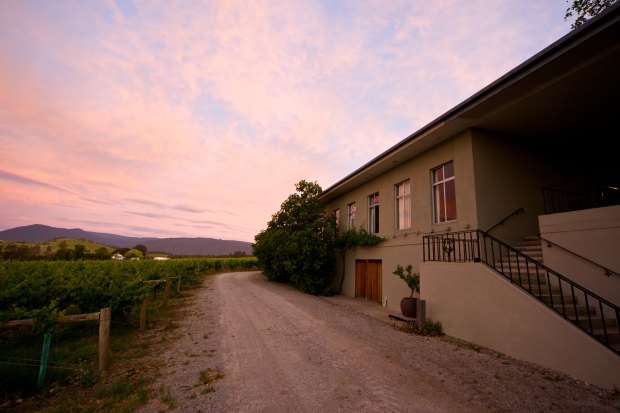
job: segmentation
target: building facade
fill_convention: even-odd
[[[398,312],[401,299],[410,293],[405,283],[392,273],[397,265],[411,265],[421,276],[420,297],[426,300],[428,316],[442,322],[447,333],[538,363],[608,387],[620,386],[620,339],[617,307],[620,303],[620,172],[613,144],[618,135],[615,125],[620,108],[620,84],[617,73],[620,62],[620,10],[617,4],[537,54],[490,85],[325,190],[321,197],[328,212],[338,213],[340,229],[361,228],[385,238],[378,246],[347,250],[335,273],[334,286],[342,285],[342,295],[363,297]],[[600,298],[602,328],[594,325],[589,311],[579,320],[581,310],[573,304],[576,321],[569,323],[564,300],[561,316],[540,306],[551,299],[551,311],[559,304],[553,302],[557,288],[563,301],[567,288],[575,289],[571,280],[585,291],[578,300]],[[520,278],[526,271],[531,280],[515,289],[512,270],[498,276],[496,263],[507,259],[481,257],[487,237],[495,239],[507,258],[520,256],[521,252],[505,249],[522,245],[520,251],[532,252],[514,270]],[[548,282],[549,298],[542,297],[540,281],[533,288],[530,271],[548,271],[549,265],[554,267]],[[591,354],[584,364],[569,360],[585,351]],[[432,250],[438,238],[444,242],[441,259]],[[462,248],[478,248],[470,260],[461,257]],[[491,298],[513,303],[513,307],[491,306]],[[590,319],[588,335],[579,330],[586,315]],[[541,350],[540,340],[551,343]],[[573,347],[563,345],[568,341],[576,343]]]

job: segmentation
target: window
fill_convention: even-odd
[[[347,205],[348,212],[347,225],[347,229],[353,229],[355,228],[356,210],[356,205],[354,201],[353,203]]]
[[[432,171],[433,190],[434,220],[435,223],[441,223],[456,220],[456,203],[455,186],[454,167],[453,162],[449,162],[433,170]]]
[[[411,210],[410,187],[410,180],[407,180],[395,185],[396,201],[396,229],[401,230],[411,228]]]
[[[336,234],[340,233],[339,232],[340,222],[340,209],[335,209],[334,212],[336,227]]]
[[[369,196],[368,199],[369,212],[368,217],[368,230],[370,234],[379,234],[379,194],[378,192]]]

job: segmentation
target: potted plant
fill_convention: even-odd
[[[411,296],[402,298],[400,305],[403,316],[412,318],[416,318],[417,312],[417,298],[413,297],[414,292],[420,293],[420,277],[418,273],[412,271],[412,264],[404,267],[398,264],[396,270],[392,273],[398,276],[407,283],[408,286],[411,290]]]

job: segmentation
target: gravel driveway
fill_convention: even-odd
[[[179,338],[163,356],[166,363],[156,385],[165,396],[151,400],[141,411],[152,412],[171,410],[187,412],[477,412],[620,412],[620,397],[617,392],[607,391],[546,369],[484,349],[476,350],[439,339],[413,336],[394,329],[389,320],[382,321],[326,299],[301,293],[287,286],[269,282],[258,272],[220,274],[209,279],[194,297],[190,312],[181,323]]]

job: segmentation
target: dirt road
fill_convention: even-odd
[[[521,362],[487,350],[476,351],[437,339],[412,336],[395,329],[391,325],[320,297],[303,294],[289,287],[267,281],[261,273],[223,274],[207,281],[206,286],[195,298],[192,313],[184,321],[178,341],[164,356],[167,366],[157,384],[177,411],[191,412],[461,412],[501,411],[506,412],[558,411],[567,412],[587,411],[608,412],[619,411],[620,402],[617,395],[527,363]],[[144,412],[163,410],[163,397],[146,405]]]

